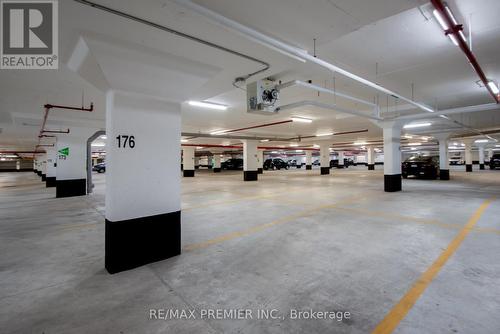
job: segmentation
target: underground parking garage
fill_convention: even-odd
[[[500,261],[500,118],[499,3],[484,0],[414,1],[372,0],[334,1],[209,1],[201,0],[135,1],[87,0],[1,1],[0,136],[0,324],[1,333],[498,333],[500,329]]]

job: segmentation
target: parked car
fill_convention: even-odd
[[[455,157],[450,157],[449,160],[449,164],[452,165],[462,165],[464,164],[464,160],[459,156],[453,156]]]
[[[243,168],[243,159],[239,158],[231,158],[221,163],[221,169],[230,170],[242,170]]]
[[[351,165],[354,165],[354,163],[352,159],[344,158],[344,167],[346,168]],[[330,168],[334,167],[338,167],[338,159],[335,159],[330,161]]]
[[[494,169],[498,167],[500,167],[500,154],[494,154],[491,158],[489,163],[490,169]]]
[[[105,163],[101,163],[94,165],[92,169],[92,170],[97,172],[99,173],[103,173],[107,170],[106,169]]]
[[[275,169],[282,169],[280,168],[288,169],[289,167],[288,163],[283,160],[280,158],[274,158],[272,159],[268,159],[264,162],[263,167],[264,170]]]
[[[289,160],[288,163],[289,167],[293,167],[300,168],[302,167],[302,164],[298,162],[296,161],[298,160],[293,159],[291,160]]]
[[[435,156],[412,156],[404,161],[402,164],[402,177],[406,178],[411,175],[418,177],[428,178],[432,179],[436,179],[439,175],[439,157]]]
[[[318,158],[317,160],[313,161],[312,164],[314,166],[320,166],[320,162]]]

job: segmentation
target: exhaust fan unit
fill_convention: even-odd
[[[246,89],[247,93],[247,113],[255,113],[259,114],[270,115],[278,113],[279,92],[276,88],[276,84],[270,80],[259,80],[255,82],[248,84]]]

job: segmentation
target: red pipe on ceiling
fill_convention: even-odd
[[[466,56],[469,62],[476,72],[486,88],[495,100],[496,104],[500,102],[500,94],[496,95],[488,85],[488,80],[477,60],[475,56],[470,49],[465,40],[461,37],[459,33],[463,28],[461,24],[455,24],[449,14],[446,10],[445,6],[441,0],[430,0],[434,7],[444,19],[449,28],[445,33],[445,35],[452,34],[455,36],[460,48]]]
[[[232,145],[210,144],[181,144],[181,146],[199,147],[208,148],[212,147],[221,148],[230,148],[241,149],[244,147],[242,146]],[[316,151],[320,149],[315,148],[303,147],[285,147],[263,146],[259,146],[256,148],[261,149],[273,149],[286,150],[284,149],[293,150],[312,150]]]
[[[43,130],[42,133],[57,133],[66,134],[70,133],[70,130],[68,129],[66,130]]]

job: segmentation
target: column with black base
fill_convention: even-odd
[[[51,148],[47,150],[47,154],[46,175],[46,187],[56,187],[56,159],[57,157],[55,148]]]
[[[337,168],[345,168],[344,163],[344,151],[339,151],[338,154],[338,163]]]
[[[366,158],[368,170],[375,170],[375,157],[374,146],[368,146],[367,149],[367,160]]]
[[[79,196],[87,195],[87,140],[94,130],[82,128],[70,128],[70,133],[58,135],[57,141],[56,194],[56,198]]]
[[[306,150],[305,155],[306,153],[306,170],[312,170],[312,151],[310,150]]]
[[[184,146],[182,147],[183,157],[183,176],[186,177],[194,177],[195,175],[195,147],[193,146]]]
[[[213,158],[213,172],[216,173],[220,173],[221,171],[221,155],[218,153],[214,153]]]
[[[401,133],[402,125],[398,122],[390,121],[381,123],[383,129],[384,151],[384,191],[389,192],[396,192],[402,190],[401,169],[401,154],[400,147]]]
[[[258,166],[259,166],[257,170],[258,172],[258,174],[263,174],[264,155],[264,150],[258,150]]]
[[[464,141],[465,147],[465,156],[466,172],[471,172],[473,171],[472,158],[472,141],[468,140],[466,141]]]
[[[258,181],[258,170],[259,166],[257,145],[258,147],[258,141],[254,140],[243,140],[243,144],[244,176],[244,181]]]
[[[320,146],[320,174],[322,175],[326,175],[330,174],[330,144],[328,143],[321,143]]]
[[[41,181],[44,182],[46,181],[47,165],[47,154],[43,154],[42,156],[41,154]]]
[[[484,145],[480,144],[477,144],[479,156],[479,166],[480,170],[484,170],[485,168],[484,156],[485,154],[484,149]]]
[[[433,136],[438,140],[439,146],[439,166],[440,170],[439,172],[439,176],[441,180],[450,180],[449,165],[448,146],[448,142],[447,140],[450,134],[446,133],[442,133],[444,134],[437,134]]]
[[[109,273],[115,273],[178,255],[181,251],[181,232],[180,177],[179,170],[180,160],[179,151],[181,127],[181,119],[180,104],[140,97],[110,91],[107,95],[106,119],[107,147],[105,247],[105,267]],[[184,170],[194,167],[192,158],[184,156]]]

